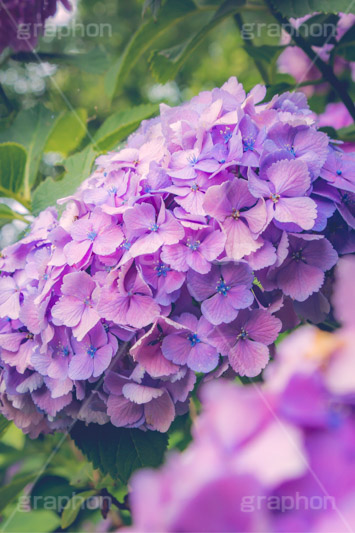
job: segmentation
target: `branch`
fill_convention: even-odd
[[[304,51],[319,70],[323,76],[325,80],[329,82],[329,83],[337,93],[339,97],[347,108],[353,119],[355,122],[355,106],[344,85],[335,75],[331,66],[324,62],[301,35],[295,33],[291,31],[292,26],[288,20],[282,14],[275,10],[270,0],[265,0],[265,1],[274,17],[280,24],[291,36],[294,42]]]

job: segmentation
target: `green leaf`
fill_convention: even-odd
[[[14,479],[8,484],[0,488],[0,512],[4,510],[8,504],[12,502],[22,491],[27,485],[33,482],[36,478],[38,474],[32,474],[28,475],[25,475]]]
[[[83,180],[89,177],[94,161],[98,154],[90,144],[82,151],[69,157],[64,164],[66,171],[62,179],[54,180],[49,177],[38,186],[33,193],[32,198],[32,211],[35,216],[46,207],[55,205],[58,199],[73,194],[79,186]]]
[[[76,519],[84,502],[97,494],[96,490],[83,491],[85,492],[78,493],[70,500],[64,508],[61,518],[61,525],[62,529],[69,527]]]
[[[94,140],[98,148],[105,151],[111,149],[121,141],[124,139],[138,127],[142,120],[149,118],[158,111],[158,105],[146,104],[123,111],[118,112],[110,116],[102,125],[94,136]]]
[[[318,128],[318,131],[320,131],[327,134],[330,139],[338,139],[338,134],[336,130],[333,127],[329,126],[326,126]]]
[[[342,56],[348,61],[355,61],[355,26],[353,25],[343,36],[338,43],[336,47],[332,51],[332,56],[336,54]]]
[[[108,68],[110,64],[110,61],[107,53],[102,46],[96,46],[88,52],[74,53],[62,54],[64,53],[52,53],[40,52],[36,53],[30,52],[19,52],[15,54],[12,54],[11,59],[21,62],[38,62],[39,60],[59,65],[71,65],[88,73],[102,75]]]
[[[128,73],[133,67],[144,52],[165,32],[171,27],[187,17],[196,14],[200,11],[192,0],[167,0],[158,13],[157,19],[151,18],[145,21],[139,28],[132,37],[122,55],[117,62],[114,63],[107,73],[105,81],[105,88],[108,95],[112,99],[122,84]]]
[[[0,437],[4,434],[10,425],[11,423],[11,421],[7,420],[4,416],[0,415]],[[0,215],[1,217],[1,213]]]
[[[29,222],[20,214],[14,211],[9,207],[6,204],[0,203],[0,228],[7,224],[12,222],[15,220],[20,220],[27,223]],[[1,434],[1,420],[0,422],[0,436]]]
[[[37,510],[39,511],[23,512],[18,512],[13,515],[10,515],[10,519],[7,523],[5,517],[4,522],[6,524],[6,533],[26,533],[30,532],[43,533],[47,533],[57,531],[60,524],[59,516],[52,511],[48,510]]]
[[[352,125],[337,130],[337,138],[345,142],[355,142],[355,124],[350,124]]]
[[[145,0],[143,7],[142,13],[142,17],[144,17],[145,13],[149,10],[151,10],[153,18],[156,20],[157,19],[157,15],[161,7],[162,0]]]
[[[268,45],[258,46],[244,45],[243,49],[244,48],[250,57],[251,57],[255,60],[261,60],[268,64],[270,64],[275,61],[285,48],[285,46],[278,46]]]
[[[140,468],[147,467],[158,467],[162,462],[168,442],[167,434],[163,434],[156,431],[149,431],[145,432],[138,429],[117,428],[109,424],[102,426],[97,426],[93,424],[86,426],[82,423],[77,423],[71,431],[71,435],[79,449],[84,453],[93,464],[94,468],[98,468],[105,474],[109,474],[114,478],[119,478],[122,482],[126,483],[134,471]]]
[[[325,43],[330,44],[336,43],[335,37],[336,35],[336,27],[339,20],[339,16],[334,14],[318,14],[305,21],[300,25],[299,30],[300,35],[305,38],[310,45],[322,47]]]
[[[336,0],[338,1],[330,0],[271,0],[275,8],[286,17],[300,17],[314,12],[327,13],[334,13],[336,14],[340,12],[351,13],[355,13],[355,4],[346,0]]]
[[[210,31],[230,16],[238,12],[245,3],[245,0],[226,0],[216,12],[210,22],[204,26],[201,30],[185,41],[171,48],[164,50],[152,52],[149,60],[152,72],[157,81],[163,84],[174,78],[184,63],[192,53],[204,39]]]
[[[63,58],[60,62],[72,65],[90,74],[95,74],[99,75],[105,73],[108,69],[110,65],[110,61],[106,51],[100,46],[98,46],[86,53],[75,54],[71,55],[69,54]]]
[[[73,496],[73,487],[70,486],[68,480],[60,476],[54,475],[44,475],[37,480],[30,493],[30,501],[32,509],[49,509],[48,505],[55,499],[56,502],[60,502],[59,498],[67,498]],[[61,510],[56,508],[56,511]]]
[[[43,106],[38,105],[28,110],[20,111],[16,117],[10,128],[0,132],[0,141],[13,141],[22,145],[27,149],[28,155],[26,165],[24,181],[24,196],[29,199],[30,188],[35,182],[37,177],[39,166],[47,140],[55,124],[56,114]]]
[[[11,142],[0,144],[0,196],[16,198],[16,196],[21,196],[23,192],[27,157],[27,153],[24,147],[19,144]]]
[[[55,152],[66,156],[75,150],[86,134],[87,110],[83,109],[76,109],[78,110],[68,111],[59,116],[48,139],[44,148],[44,152]]]

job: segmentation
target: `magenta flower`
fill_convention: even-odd
[[[276,339],[281,329],[282,325],[281,321],[266,311],[262,310],[254,310],[250,311],[241,311],[235,321],[229,324],[224,324],[210,332],[209,338],[210,342],[214,344],[218,350],[222,355],[227,356],[232,367],[236,372],[242,376],[253,377],[257,376],[263,370],[267,364],[269,359],[269,350],[267,346],[273,343]]]
[[[186,275],[172,268],[162,260],[162,255],[158,252],[157,254],[151,255],[140,256],[139,261],[143,278],[154,290],[154,300],[161,305],[168,305],[172,302],[175,301],[179,294],[179,290],[183,285],[185,281]]]
[[[32,354],[37,347],[37,343],[34,339],[34,335],[27,331],[12,331],[10,332],[0,333],[0,338],[1,358],[4,363],[16,368],[17,372],[23,375],[27,368],[33,369],[31,359]]]
[[[175,219],[170,211],[166,209],[165,205],[162,201],[158,216],[153,204],[143,203],[135,206],[125,211],[123,218],[125,225],[125,231],[128,240],[137,239],[130,248],[129,251],[131,257],[136,257],[140,255],[154,253],[164,244],[174,244],[184,237],[184,230],[180,223]]]
[[[310,176],[306,164],[299,160],[281,160],[271,165],[266,172],[269,181],[258,178],[256,174],[251,170],[249,175],[248,186],[251,193],[257,198],[265,198],[268,215],[268,221],[274,219],[280,223],[293,223],[305,230],[310,230],[314,225],[315,220],[317,216],[317,207],[315,202],[310,198],[306,196],[311,184]]]
[[[122,231],[119,227],[113,224],[110,216],[104,213],[94,213],[89,217],[80,219],[74,222],[70,233],[73,240],[64,246],[64,251],[69,265],[73,265],[83,261],[87,261],[92,253],[105,256],[113,253],[119,246],[123,242],[124,238]]]
[[[74,380],[85,380],[91,377],[99,377],[108,367],[117,350],[118,345],[117,341],[113,336],[109,339],[102,324],[98,323],[87,335],[85,335],[80,343],[77,339],[73,339],[72,343],[74,354],[69,364],[68,376]]]
[[[94,307],[93,294],[96,284],[86,272],[75,272],[64,276],[61,291],[62,295],[53,307],[51,311],[53,319],[53,323],[57,325],[64,325],[72,328],[73,333],[77,340],[81,341],[91,328],[95,326],[100,319],[100,316]]]
[[[21,290],[13,277],[9,276],[5,276],[0,278],[0,317],[3,318],[8,317],[12,319],[19,319]]]
[[[344,154],[331,150],[326,161],[320,172],[320,176],[336,188],[348,191],[355,193],[355,177],[354,166],[355,162],[353,154]]]
[[[175,374],[179,371],[179,366],[173,363],[165,357],[162,351],[162,344],[165,337],[181,330],[188,332],[188,330],[184,325],[165,317],[159,317],[153,324],[149,331],[141,337],[130,349],[130,353],[135,361],[137,361],[152,378],[158,378]]]
[[[150,385],[146,385],[134,382],[117,374],[110,372],[105,380],[105,386],[110,394],[107,405],[107,411],[113,425],[120,427],[136,427],[145,422],[149,428],[164,432],[168,430],[175,416],[175,407],[170,395],[164,388],[154,387],[154,382]]]
[[[137,328],[146,326],[153,322],[156,317],[160,315],[160,307],[152,297],[152,291],[144,280],[140,271],[131,262],[123,267],[119,275],[114,272],[107,277],[108,282],[99,292],[97,309],[101,316],[107,320],[111,320],[119,325],[128,325]]]
[[[333,267],[337,261],[338,255],[328,240],[319,235],[305,235],[289,234],[289,254],[276,273],[276,279],[278,287],[287,295],[298,301],[304,301],[312,294],[320,289],[324,282],[325,277],[323,273]]]
[[[191,269],[202,274],[209,272],[211,268],[211,262],[217,259],[223,251],[227,237],[219,230],[213,230],[211,227],[196,231],[186,228],[184,239],[177,244],[164,246],[162,252],[162,260],[176,270],[185,272]]]
[[[251,289],[254,277],[251,268],[245,263],[227,263],[219,265],[213,265],[211,271],[207,274],[203,275],[190,270],[187,279],[189,292],[197,301],[202,301],[201,310],[205,318],[214,325],[230,322],[236,318],[240,309],[244,309],[248,307],[253,303],[254,297],[250,289]]]
[[[169,360],[176,364],[182,365],[186,365],[191,369],[197,372],[209,372],[216,367],[219,359],[218,353],[215,347],[211,345],[208,339],[209,333],[213,330],[213,326],[202,316],[199,320],[193,315],[188,313],[184,313],[179,317],[175,319],[188,330],[183,331],[176,331],[166,336],[162,342],[162,354]]]
[[[263,146],[266,136],[265,128],[259,129],[253,121],[247,114],[242,119],[239,126],[242,137],[243,147],[243,154],[240,163],[248,167],[258,167],[259,165],[260,156],[263,150]]]
[[[293,157],[307,163],[312,179],[316,179],[328,155],[328,140],[327,135],[312,128],[305,126],[292,127],[288,125],[277,124],[272,127],[268,133],[268,138],[265,142],[265,149],[269,152],[274,152],[278,150],[286,150]]]
[[[203,205],[207,214],[213,217],[220,222],[227,236],[225,249],[227,255],[230,259],[239,260],[262,246],[263,242],[258,236],[265,227],[267,222],[267,214],[265,204],[263,200],[257,202],[248,189],[248,185],[245,179],[235,179],[234,180],[212,187],[207,191]]]

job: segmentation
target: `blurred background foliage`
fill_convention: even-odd
[[[272,37],[265,32],[267,22],[276,24],[268,5],[261,0],[239,1],[198,0],[194,8],[192,0],[167,0],[161,4],[160,0],[75,0],[71,14],[61,8],[50,25],[53,30],[41,37],[35,53],[4,51],[0,57],[0,213],[0,247],[16,239],[39,211],[48,205],[54,205],[57,198],[70,194],[89,173],[96,156],[101,152],[114,148],[145,119],[157,113],[159,102],[176,105],[200,92],[221,85],[231,76],[236,76],[248,92],[255,84],[267,82],[268,96],[296,87],[296,82],[290,75],[277,73],[276,60],[282,49],[279,34]],[[31,440],[10,424],[0,420],[0,531],[39,532],[60,531],[62,526],[69,531],[109,531],[129,522],[129,514],[125,508],[126,484],[94,469],[70,439],[59,434]],[[30,512],[21,512],[16,498],[22,493],[22,511],[29,509],[35,496],[69,496],[82,491],[91,495],[101,495],[107,489],[117,500],[118,506],[110,511],[108,520],[102,525],[102,510],[77,510],[76,514],[62,515],[57,510],[41,508]],[[180,417],[174,423],[169,433],[169,448],[184,449],[190,440],[190,417]],[[339,99],[334,89],[312,95],[310,99],[311,109],[318,113],[324,111],[326,104]],[[168,13],[167,6],[178,11],[191,10],[191,16],[182,16],[164,32],[159,33],[161,17]],[[238,27],[244,23],[259,23],[265,25],[253,42],[243,40]],[[148,26],[139,46],[127,53],[127,45],[142,24]],[[349,70],[342,72],[343,83],[353,99],[355,95]],[[181,65],[174,63],[191,43],[195,45],[191,53]],[[300,1],[291,15],[307,14],[307,2]],[[191,406],[192,419],[199,405],[197,400]]]

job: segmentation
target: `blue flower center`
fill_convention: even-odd
[[[88,297],[87,296],[84,300],[84,304],[87,306],[91,306],[91,299]]]
[[[70,351],[68,347],[63,347],[62,350],[62,355],[66,357],[69,356]]]
[[[117,187],[113,186],[109,189],[108,190],[109,193],[114,195],[116,194],[118,190]]]
[[[200,241],[193,241],[190,239],[188,239],[186,245],[187,247],[193,251],[196,251],[199,247],[201,243]]]
[[[162,277],[160,276],[166,277],[168,272],[171,271],[170,267],[167,265],[163,263],[159,263],[155,268],[158,277]]]
[[[280,195],[276,193],[274,193],[270,195],[270,199],[271,199],[273,203],[277,203],[279,201],[280,197]]]
[[[216,290],[218,294],[222,294],[223,296],[227,296],[227,294],[231,287],[227,285],[223,278],[220,278],[220,280],[216,287]]]
[[[125,240],[120,246],[126,250],[129,250],[132,244],[129,241]]]
[[[253,151],[254,150],[255,140],[250,138],[243,140],[243,151],[246,152],[250,150],[251,151]]]
[[[190,166],[194,166],[198,161],[197,157],[195,155],[191,155],[193,156],[188,157],[188,161],[190,165]]]
[[[232,133],[231,132],[227,132],[223,134],[224,142],[226,145],[232,137]]]
[[[302,255],[303,249],[299,249],[301,250],[296,251],[292,254],[292,258],[297,262],[299,261],[303,261],[304,259],[304,257]]]
[[[192,347],[193,347],[197,344],[201,342],[201,341],[197,335],[196,333],[195,333],[188,336],[188,339]]]
[[[92,359],[95,355],[97,350],[97,348],[96,348],[92,345],[91,344],[87,351],[87,353]]]
[[[338,176],[342,175],[342,171],[341,170],[337,170],[336,173]]]
[[[45,273],[43,276],[43,280],[47,281],[49,278],[49,274]]]
[[[197,191],[199,190],[199,186],[195,183],[191,186],[191,190],[193,191]]]
[[[87,234],[87,238],[92,241],[94,241],[97,236],[97,233],[95,231],[91,231]]]
[[[239,340],[243,340],[247,339],[248,335],[247,331],[243,328],[242,328],[237,338]]]
[[[155,232],[157,232],[159,228],[159,225],[155,223],[150,227],[150,231]]]

